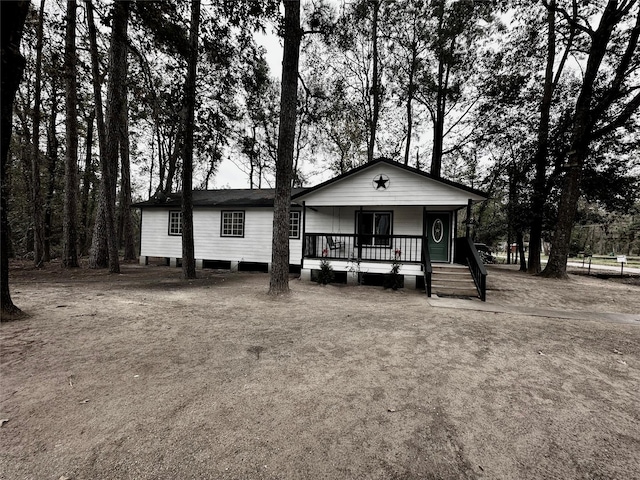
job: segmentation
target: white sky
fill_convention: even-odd
[[[224,159],[220,164],[217,172],[213,181],[213,188],[249,188],[249,175],[239,168],[236,164],[241,165],[244,159],[234,158],[230,159]],[[272,76],[278,79],[281,77],[281,67],[283,52],[283,48],[281,44],[281,39],[271,32],[268,27],[266,34],[256,33],[254,37],[257,43],[266,49],[266,58],[270,68]]]

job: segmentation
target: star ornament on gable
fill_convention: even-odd
[[[379,174],[378,176],[374,178],[372,183],[373,187],[377,190],[382,189],[387,189],[390,183],[389,177],[387,175],[383,174]]]

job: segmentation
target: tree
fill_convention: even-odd
[[[198,52],[198,34],[200,18],[200,0],[192,0],[191,9],[190,49],[188,63],[188,69],[185,87],[185,101],[186,105],[184,150],[185,154],[183,163],[182,214],[182,275],[184,279],[191,279],[196,278],[194,251],[193,212],[192,185],[194,129],[194,122],[196,95],[196,83]]]
[[[369,131],[370,134],[367,153],[367,158],[368,162],[373,162],[374,151],[376,140],[376,135],[380,113],[381,93],[381,76],[379,72],[378,33],[380,6],[380,0],[373,0],[371,3],[372,12],[371,31],[372,55],[372,85],[371,89],[372,101],[371,123]]]
[[[397,74],[397,86],[400,99],[405,102],[406,116],[406,138],[404,158],[404,165],[409,164],[414,122],[414,102],[416,94],[418,77],[426,68],[424,56],[428,46],[430,30],[428,26],[428,17],[425,13],[426,7],[426,0],[404,0],[390,18],[391,40],[399,48],[393,52],[394,61],[392,67]]]
[[[100,207],[104,212],[104,222],[98,214],[94,228],[93,249],[106,237],[108,247],[109,267],[109,273],[118,273],[120,269],[115,220],[115,204],[119,149],[125,102],[122,85],[126,82],[127,66],[127,32],[130,7],[130,2],[126,1],[114,2],[113,11],[111,42],[109,57],[109,80],[107,93],[106,134],[105,151],[101,158]]]
[[[52,226],[53,222],[53,207],[54,195],[56,187],[56,171],[58,164],[58,157],[59,143],[56,132],[58,108],[58,76],[54,74],[51,78],[50,106],[49,123],[47,131],[47,172],[48,176],[44,206],[44,247],[43,260],[47,262],[51,261]],[[52,64],[57,64],[57,53],[52,60]]]
[[[302,34],[300,26],[300,0],[283,0],[285,10],[284,27],[284,47],[282,69],[280,118],[278,144],[278,155],[276,169],[276,185],[274,201],[273,235],[272,248],[272,259],[269,294],[274,295],[289,293],[289,219],[291,199],[291,180],[295,140],[299,55],[299,50]]]
[[[34,234],[34,264],[39,267],[44,259],[44,234],[43,207],[40,176],[40,131],[41,109],[41,89],[42,67],[43,32],[45,0],[41,0],[37,30],[36,61],[34,94],[32,154],[32,199]]]
[[[542,236],[543,213],[547,195],[547,174],[551,109],[554,91],[568,55],[575,30],[571,28],[571,35],[554,79],[554,72],[557,42],[556,41],[556,0],[551,0],[547,16],[548,27],[547,44],[547,57],[542,98],[540,105],[540,117],[537,136],[536,150],[533,160],[535,171],[535,179],[533,185],[529,250],[529,261],[528,272],[536,274],[541,271],[540,251]]]
[[[637,49],[640,32],[640,5],[634,0],[625,1],[609,0],[601,14],[598,26],[595,30],[580,16],[570,14],[562,8],[555,7],[572,26],[587,36],[588,42],[586,64],[573,114],[570,144],[566,157],[566,173],[558,208],[558,217],[548,264],[542,273],[545,277],[566,278],[566,264],[570,246],[571,236],[581,190],[581,179],[584,167],[594,141],[625,125],[640,107],[640,93],[637,86],[628,83],[640,69],[640,61]],[[552,7],[545,1],[545,6]]]
[[[1,264],[0,269],[0,293],[1,313],[0,320],[4,321],[20,317],[23,312],[14,305],[10,295],[9,280],[9,261],[8,257],[9,241],[9,234],[6,171],[13,124],[12,112],[15,95],[22,77],[25,64],[25,60],[20,51],[20,44],[22,36],[24,23],[28,12],[29,4],[28,0],[17,2],[0,2],[1,30],[1,123],[1,133],[0,146],[1,152],[0,189],[0,236],[1,240],[0,251]]]
[[[118,235],[119,245],[124,245],[124,261],[135,261],[137,258],[135,250],[135,244],[131,206],[132,202],[130,159],[129,124],[127,90],[126,85],[123,85],[123,101],[122,116],[120,132],[120,162],[121,166],[120,187],[119,215],[118,228]]]
[[[478,20],[483,17],[488,17],[492,8],[490,4],[463,1],[453,2],[437,1],[430,4],[430,14],[435,22],[434,28],[435,32],[431,41],[430,50],[435,68],[435,72],[424,72],[415,98],[428,108],[433,126],[433,141],[430,174],[436,177],[441,177],[443,155],[446,153],[444,146],[444,139],[469,111],[476,101],[468,99],[464,106],[464,87],[476,65],[475,58],[477,43],[484,31],[480,26]],[[447,119],[457,110],[458,117],[449,128],[445,128]]]
[[[97,39],[96,29],[94,21],[93,6],[92,0],[85,0],[86,14],[91,62],[92,80],[98,141],[101,164],[106,154],[106,129],[104,119],[104,113],[102,97],[102,85],[99,65]],[[106,236],[102,233],[105,228],[106,223],[104,203],[99,201],[94,224],[94,229],[92,243],[88,262],[90,268],[106,268],[109,263],[109,256]],[[101,193],[98,198],[102,199],[103,195]]]
[[[250,68],[249,74],[243,76],[242,80],[244,91],[246,114],[250,127],[250,134],[246,134],[241,137],[241,152],[249,158],[249,189],[261,188],[263,178],[267,164],[275,163],[277,156],[277,131],[273,130],[277,127],[278,116],[277,93],[275,82],[269,77],[269,67],[262,52],[252,48],[249,53],[248,64]],[[270,161],[273,156],[273,162]]]
[[[69,0],[67,4],[64,66],[65,76],[65,89],[66,111],[65,123],[66,127],[65,185],[65,195],[63,219],[63,248],[62,265],[66,268],[78,268],[77,239],[77,205],[78,171],[77,153],[78,147],[77,91],[76,67],[77,63],[75,42],[76,38],[76,19],[77,1]]]

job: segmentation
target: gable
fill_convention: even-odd
[[[299,203],[303,201],[309,206],[329,206],[352,205],[371,206],[394,205],[414,205],[459,208],[467,205],[469,198],[473,201],[484,201],[487,197],[483,193],[465,186],[434,178],[423,172],[386,160],[379,160],[294,196],[294,200]]]

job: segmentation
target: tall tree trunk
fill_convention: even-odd
[[[98,187],[98,201],[94,223],[91,246],[89,254],[88,263],[89,268],[95,269],[106,268],[109,266],[109,254],[107,240],[107,231],[105,211],[106,207],[105,203],[106,199],[105,195],[103,191],[104,185],[102,179]],[[101,164],[104,158],[101,154],[100,160]]]
[[[373,0],[372,41],[372,46],[373,50],[372,55],[373,67],[372,71],[373,81],[371,91],[373,99],[373,104],[369,142],[367,151],[368,155],[368,162],[373,161],[380,106],[380,94],[381,96],[379,73],[378,42],[378,17],[380,5],[380,0]]]
[[[47,173],[48,179],[44,207],[44,245],[43,260],[47,262],[51,261],[52,214],[52,205],[56,182],[56,170],[58,162],[58,158],[59,142],[56,135],[56,131],[58,107],[57,77],[54,75],[51,80],[51,110],[47,132],[47,156],[48,162]],[[52,61],[55,65],[57,59],[57,55]]]
[[[256,153],[255,149],[256,143],[256,127],[255,123],[252,127],[252,145],[250,159],[249,185],[250,190],[253,190],[254,186],[254,178],[256,163]]]
[[[183,133],[179,127],[175,134],[175,141],[173,144],[173,151],[168,155],[165,184],[162,191],[165,195],[169,195],[172,192],[174,180],[177,171],[178,161],[180,154],[184,147],[181,137]],[[171,142],[168,146],[171,147]]]
[[[42,59],[44,11],[45,0],[41,0],[39,17],[37,29],[35,78],[34,93],[33,126],[33,134],[32,143],[33,147],[32,162],[32,211],[34,227],[34,263],[37,267],[42,264],[44,255],[44,235],[43,212],[40,173],[40,147],[41,93]]]
[[[529,233],[529,273],[539,273],[542,269],[540,262],[540,247],[542,240],[542,223],[544,216],[544,206],[546,198],[547,160],[547,155],[549,147],[549,124],[551,105],[553,94],[553,69],[555,61],[556,51],[555,0],[551,0],[552,9],[550,7],[547,14],[548,32],[547,36],[548,40],[547,63],[544,80],[544,89],[540,106],[540,123],[538,127],[538,141],[536,147],[536,152],[533,158],[533,163],[535,167],[535,178],[533,182],[533,194],[531,200],[531,227]]]
[[[106,130],[106,149],[104,157],[101,162],[102,184],[103,184],[101,201],[104,202],[104,208],[106,232],[109,255],[109,273],[119,273],[120,269],[115,220],[115,208],[119,145],[121,133],[124,104],[124,98],[122,86],[126,83],[127,65],[127,33],[130,5],[129,1],[114,2],[111,43],[109,58],[109,81],[107,93]]]
[[[520,262],[520,266],[519,271],[527,272],[524,244],[524,239],[522,230],[519,229],[516,233],[516,239]]]
[[[96,29],[94,21],[93,8],[93,4],[91,0],[85,0],[89,38],[92,76],[92,84],[93,88],[101,166],[106,152],[106,130],[103,111],[102,90],[102,84],[99,66]],[[109,256],[106,233],[105,196],[102,192],[104,183],[101,182],[99,188],[98,205],[95,217],[93,235],[89,259],[89,268],[106,268],[109,264]]]
[[[529,262],[528,273],[536,274],[541,271],[540,251],[542,236],[543,215],[546,198],[546,171],[548,164],[547,158],[548,150],[548,142],[550,119],[550,111],[553,94],[553,71],[555,60],[555,0],[550,1],[551,6],[548,10],[548,47],[543,96],[540,108],[540,120],[538,128],[536,151],[534,156],[535,176],[533,184],[533,190],[531,208],[531,217],[529,251]]]
[[[281,90],[281,101],[276,172],[276,188],[274,202],[272,257],[269,294],[274,295],[289,293],[289,218],[291,199],[291,182],[293,158],[295,143],[299,50],[302,32],[300,26],[300,0],[284,0],[285,13],[284,26],[284,45]]]
[[[78,171],[77,157],[78,143],[77,92],[76,67],[77,63],[75,42],[76,38],[76,18],[77,2],[73,0],[67,2],[65,49],[65,70],[66,130],[65,185],[65,193],[63,213],[63,250],[62,265],[66,268],[78,268],[77,237],[77,205]]]
[[[550,0],[548,8],[548,48],[543,95],[540,108],[540,120],[538,131],[536,150],[533,161],[535,168],[535,174],[532,197],[529,251],[529,261],[528,272],[534,274],[541,273],[541,254],[542,232],[544,216],[544,209],[549,190],[549,183],[547,179],[549,134],[550,122],[550,112],[554,91],[568,57],[575,34],[575,28],[572,24],[563,56],[557,67],[554,80],[554,68],[556,61],[556,0]],[[574,5],[574,21],[577,14],[576,8]]]
[[[414,78],[417,65],[416,46],[414,42],[412,53],[412,59],[409,73],[407,97],[406,102],[407,126],[407,136],[404,159],[404,165],[409,165],[409,160],[413,121],[412,116],[412,105],[415,87],[414,84]]]
[[[441,167],[443,147],[444,123],[445,91],[446,87],[445,82],[445,66],[443,38],[444,34],[444,28],[445,6],[444,1],[438,8],[438,23],[437,34],[439,49],[437,52],[438,62],[436,101],[435,109],[432,113],[433,121],[433,143],[430,174],[437,178],[441,177]]]
[[[194,249],[193,214],[192,185],[194,128],[197,65],[198,53],[198,35],[200,16],[200,0],[192,0],[191,13],[190,46],[190,51],[185,89],[186,110],[185,121],[184,162],[182,171],[183,175],[182,183],[182,275],[184,279],[192,279],[196,277]]]
[[[100,157],[101,180],[100,185],[99,201],[94,228],[92,247],[89,264],[90,268],[102,268],[107,260],[110,273],[119,273],[119,262],[117,238],[115,224],[115,206],[121,119],[123,106],[123,96],[121,87],[126,80],[127,64],[127,30],[130,2],[114,2],[113,7],[113,17],[108,71],[109,79],[107,95],[107,112],[106,116],[104,142]],[[94,79],[99,77],[96,64],[93,69]],[[102,97],[96,92],[94,83],[94,93],[97,99]],[[106,243],[107,259],[104,258],[104,247]]]
[[[95,110],[93,110],[87,119],[86,148],[85,164],[83,176],[81,196],[81,217],[80,221],[81,225],[80,246],[82,255],[86,254],[89,248],[88,239],[90,222],[89,215],[89,196],[91,184],[91,179],[93,175],[92,147],[94,126]]]
[[[0,185],[0,309],[0,320],[5,321],[22,316],[22,311],[15,306],[11,298],[9,284],[9,239],[8,204],[7,200],[8,188],[6,174],[8,162],[8,155],[12,132],[13,114],[13,105],[17,89],[22,78],[25,65],[25,60],[19,49],[25,20],[28,12],[29,1],[22,1],[16,2],[0,2],[1,30],[1,86],[0,90],[1,128],[0,148],[1,154]]]
[[[434,134],[432,156],[430,172],[431,175],[437,178],[441,177],[441,169],[443,150],[444,120],[445,96],[440,86],[438,89],[436,101],[436,107],[433,130]],[[441,63],[440,67],[442,67],[442,59]]]
[[[121,187],[120,192],[120,213],[121,237],[124,249],[124,261],[133,261],[137,259],[135,248],[135,242],[131,206],[132,202],[130,164],[130,152],[128,112],[128,103],[126,87],[123,86],[124,92],[123,94],[124,106],[122,110],[122,122],[120,132]]]
[[[507,233],[508,237],[507,256],[507,265],[512,263],[512,254],[518,252],[512,252],[511,248],[514,238],[514,234],[517,228],[516,221],[515,207],[518,200],[518,191],[516,175],[515,159],[512,159],[507,168],[508,176],[508,195],[507,218]]]

